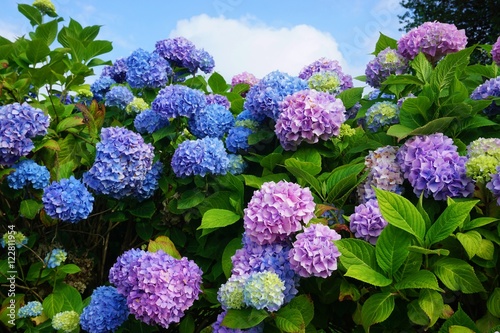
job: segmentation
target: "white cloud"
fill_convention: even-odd
[[[5,21],[0,21],[0,36],[1,36],[8,39],[12,41],[14,41],[19,37],[26,35],[31,31],[29,25],[15,25]]]
[[[279,70],[297,76],[303,67],[322,57],[338,61],[343,68],[348,66],[340,51],[337,43],[331,34],[320,31],[308,25],[300,25],[289,28],[273,28],[249,17],[237,20],[220,17],[216,18],[203,14],[186,20],[178,21],[176,27],[170,34],[170,38],[182,36],[190,40],[199,48],[203,48],[213,56],[216,64],[215,70],[221,74],[229,81],[233,75],[246,71],[251,73],[260,78],[275,70]]]

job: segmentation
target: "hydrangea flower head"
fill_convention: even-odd
[[[341,100],[336,98],[331,94],[314,90],[302,90],[286,97],[281,104],[281,111],[275,125],[275,132],[282,146],[286,150],[296,150],[300,143],[305,142],[312,144],[317,143],[320,139],[325,141],[335,136],[339,136],[339,130],[342,123],[346,120],[345,113],[345,108]]]
[[[56,10],[54,5],[51,0],[35,0],[32,5],[34,7],[41,11],[42,13],[46,14],[50,14],[50,15],[54,14]]]
[[[155,52],[149,52],[139,48],[133,52],[126,60],[127,71],[126,74],[126,82],[133,88],[160,88],[164,86],[168,83],[169,78],[173,76],[173,71],[168,61]]]
[[[199,69],[208,74],[212,71],[215,65],[213,58],[208,52],[202,49],[197,49],[195,45],[190,41],[183,37],[176,37],[163,40],[156,42],[155,46],[155,50],[158,54],[169,62],[173,66],[184,68],[191,74],[195,74]]]
[[[262,122],[265,120],[266,116],[262,114],[254,114],[252,113],[248,110],[244,110],[236,116],[236,119],[235,126],[240,126],[247,127],[253,130],[257,130]]]
[[[325,278],[331,275],[337,268],[337,258],[341,255],[337,247],[335,246],[334,241],[339,240],[341,237],[337,232],[327,226],[320,224],[313,224],[303,229],[303,232],[298,234],[289,253],[290,266],[302,277],[309,277],[313,276]]]
[[[247,163],[246,163],[241,155],[233,154],[228,154],[228,160],[229,158],[228,167],[228,172],[234,175],[238,175],[243,173],[247,167]]]
[[[174,118],[180,116],[190,117],[196,114],[206,106],[206,100],[205,95],[201,91],[180,85],[169,85],[160,90],[157,96],[152,103],[152,109],[160,114],[163,118]]]
[[[101,129],[101,141],[96,146],[96,157],[94,163],[88,172],[83,175],[84,183],[99,194],[105,194],[117,199],[129,196],[134,194],[137,188],[141,187],[143,182],[146,178],[147,173],[151,170],[153,157],[154,157],[153,146],[145,143],[143,137],[139,134],[122,127],[110,127]]]
[[[265,271],[263,272],[253,272],[248,278],[245,284],[243,292],[244,302],[247,306],[253,307],[257,309],[265,309],[269,311],[276,311],[280,308],[284,301],[284,293],[285,287],[283,282],[276,273],[269,271]]]
[[[192,116],[189,120],[188,125],[190,132],[198,138],[208,137],[221,139],[234,125],[235,121],[234,117],[230,111],[224,106],[217,104],[209,104],[202,110]]]
[[[395,124],[399,123],[399,110],[398,106],[394,103],[386,101],[378,102],[374,104],[366,111],[365,122],[367,127],[370,131],[375,132],[387,125]]]
[[[351,232],[353,232],[356,238],[364,239],[372,244],[375,244],[379,236],[388,223],[382,216],[377,199],[371,199],[366,202],[355,207],[355,211],[349,218],[350,222],[349,225]]]
[[[245,84],[249,85],[249,88],[258,83],[259,79],[258,79],[252,74],[247,72],[243,72],[233,76],[231,80],[231,91],[233,91],[234,87],[239,84]],[[247,91],[246,91],[242,93],[241,94],[242,97],[246,97]]]
[[[159,180],[163,171],[163,165],[159,160],[153,164],[151,169],[147,172],[145,178],[142,183],[140,187],[136,187],[133,196],[139,201],[143,201],[146,199],[151,197],[158,188],[159,184]]]
[[[251,128],[240,126],[236,126],[229,129],[225,142],[227,150],[232,153],[244,152],[248,151],[250,146],[248,142],[248,138],[253,132]]]
[[[457,52],[465,48],[467,43],[467,38],[464,29],[458,30],[454,24],[450,24],[437,22],[426,22],[421,25],[411,30],[400,38],[397,43],[398,47],[398,52],[407,59],[412,60],[418,53],[422,52],[430,62],[435,63],[444,56],[448,54]]]
[[[174,172],[177,177],[185,177],[195,175],[205,176],[207,174],[218,175],[227,173],[228,164],[229,162],[228,155],[221,140],[216,138],[205,137],[204,139],[190,140],[185,141],[178,145],[171,160],[171,165]]]
[[[268,74],[264,77],[248,91],[244,104],[244,108],[248,110],[253,114],[257,116],[262,115],[276,120],[280,111],[279,106],[280,102],[287,96],[299,91],[307,88],[307,82],[304,80],[279,71],[275,71]]]
[[[474,100],[489,100],[493,98],[500,97],[500,76],[487,80],[482,84],[475,89],[471,94],[470,98]],[[492,103],[482,112],[489,116],[494,116],[500,114],[500,104],[496,101],[492,101]]]
[[[126,297],[121,294],[112,286],[100,286],[93,291],[89,305],[84,308],[80,318],[80,324],[83,329],[91,333],[108,333],[113,332],[121,326],[126,321],[129,314]]]
[[[94,98],[95,99],[99,102],[99,101],[103,100],[106,94],[110,89],[112,85],[117,83],[115,80],[108,76],[102,76],[92,83],[90,88]]]
[[[467,156],[468,158],[465,165],[466,171],[466,175],[477,182],[486,183],[491,180],[491,175],[496,173],[496,169],[500,164],[500,139],[496,138],[479,138],[471,142],[467,147]]]
[[[207,105],[216,104],[220,105],[228,109],[231,107],[230,103],[227,97],[219,94],[209,94],[205,96],[207,104]]]
[[[64,250],[59,248],[55,248],[45,256],[44,260],[44,264],[49,268],[55,268],[61,265],[67,258],[67,252]]]
[[[75,223],[87,218],[92,211],[93,207],[94,198],[80,180],[76,180],[72,175],[70,178],[52,182],[49,186],[45,188],[42,198],[42,202],[46,213],[52,218],[61,220],[67,222]]]
[[[500,207],[500,166],[497,166],[496,171],[497,172],[491,175],[491,180],[486,184],[486,188],[488,188],[492,193],[496,199],[497,201],[497,205],[499,205]]]
[[[387,48],[379,52],[377,56],[367,64],[365,71],[366,81],[369,85],[375,88],[379,88],[382,82],[386,80],[391,75],[399,75],[405,73],[408,69],[408,60],[398,53],[398,51],[387,47]]]
[[[151,134],[156,131],[160,129],[169,125],[170,123],[168,118],[164,117],[151,109],[146,109],[137,115],[134,120],[134,126],[137,131],[142,134],[146,133]]]
[[[27,159],[28,160],[23,160],[12,167],[16,170],[7,176],[7,180],[10,187],[14,189],[20,189],[26,186],[31,185],[35,189],[42,189],[49,185],[50,179],[50,174],[48,170],[45,166],[38,165],[35,161]]]
[[[126,77],[127,69],[126,58],[119,58],[117,59],[116,59],[112,66],[104,66],[101,73],[101,77],[105,76],[109,77],[115,81],[115,82],[120,84],[126,82]]]
[[[492,57],[493,61],[498,65],[496,66],[500,66],[500,35],[497,39],[497,41],[493,44],[491,52]]]
[[[20,318],[29,318],[36,317],[41,315],[43,311],[43,307],[41,303],[38,301],[30,301],[19,309],[17,315]]]
[[[13,242],[17,248],[20,248],[27,244],[28,240],[28,239],[22,232],[16,231],[13,233],[9,234],[8,232],[4,234],[3,235],[1,239],[0,237],[0,245],[4,248]]]
[[[195,56],[197,64],[199,69],[206,74],[208,74],[212,72],[215,66],[215,63],[213,58],[212,55],[205,50],[203,49],[197,49],[195,53]]]
[[[418,196],[423,192],[425,197],[432,195],[435,200],[446,200],[447,197],[469,197],[474,191],[474,185],[471,179],[466,176],[465,163],[467,158],[458,154],[458,148],[454,145],[452,140],[441,133],[421,136],[416,136],[406,141],[404,145],[399,148],[397,155],[397,160],[400,165],[405,178],[409,181],[413,188],[414,193]]]
[[[333,71],[320,71],[322,72],[315,73],[307,80],[309,88],[319,91],[326,92],[330,94],[336,94],[342,90],[342,83],[341,79],[337,73]]]
[[[111,284],[112,284],[116,287],[118,292],[125,296],[127,296],[133,287],[132,281],[131,279],[129,283],[129,276],[132,271],[132,267],[136,266],[136,261],[146,253],[144,250],[136,249],[130,249],[125,252],[119,256],[114,264],[110,269],[108,278]]]
[[[221,285],[218,291],[217,296],[218,301],[220,302],[223,309],[242,309],[245,305],[243,297],[243,290],[248,277],[248,274],[243,275],[233,275],[228,279],[226,283]]]
[[[60,331],[64,333],[69,333],[76,329],[79,325],[79,321],[80,317],[78,313],[74,311],[65,311],[57,313],[53,316],[52,321],[52,327],[56,330]]]
[[[138,97],[134,97],[132,101],[126,106],[125,110],[127,114],[137,114],[141,112],[150,108],[150,107],[144,100],[144,99]]]
[[[134,97],[133,93],[125,86],[113,86],[105,95],[105,106],[113,106],[117,107],[121,109],[126,109],[126,106],[133,101]]]
[[[340,91],[342,91],[353,87],[352,77],[348,74],[344,74],[341,66],[338,61],[328,59],[323,57],[302,68],[299,74],[299,78],[306,80],[309,80],[314,74],[322,72],[333,72],[337,75],[340,80]]]

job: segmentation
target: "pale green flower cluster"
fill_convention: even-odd
[[[134,99],[127,105],[125,110],[127,114],[136,114],[150,108],[150,107],[142,98],[134,97]]]
[[[55,7],[51,0],[35,0],[32,5],[45,14],[51,14],[55,13]]]
[[[356,130],[354,129],[349,125],[345,123],[342,123],[339,130],[339,139],[341,139],[344,137],[350,137],[356,134]]]
[[[244,301],[246,305],[259,309],[266,309],[270,311],[276,311],[280,308],[284,301],[284,296],[285,284],[276,273],[269,271],[259,272],[251,274],[246,283],[243,291]]]
[[[68,333],[74,330],[78,327],[79,323],[80,317],[78,313],[74,311],[66,311],[55,314],[52,320],[52,325],[55,330],[58,330],[64,333]]]
[[[486,183],[491,180],[491,175],[496,173],[496,167],[500,165],[500,140],[497,138],[480,138],[470,143],[468,147],[467,146],[468,159],[465,165],[466,169],[466,175],[477,182]]]
[[[339,92],[342,84],[341,80],[335,72],[325,71],[324,72],[320,72],[312,75],[308,80],[308,84],[310,88],[315,90],[329,93],[334,94]]]
[[[225,308],[230,309],[240,309],[245,306],[243,294],[243,291],[246,280],[246,277],[242,276],[236,276],[230,278],[227,282],[220,287],[218,293],[218,298],[220,302]]]
[[[0,241],[0,245],[5,248],[8,244],[12,245],[12,240],[14,241],[16,248],[20,248],[28,242],[28,238],[21,232],[15,232],[9,235],[9,233],[5,233]]]

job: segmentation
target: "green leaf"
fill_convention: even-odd
[[[444,304],[442,296],[436,291],[427,289],[421,289],[420,292],[418,302],[419,305],[429,318],[430,320],[428,327],[432,327],[436,323],[440,316],[444,308]]]
[[[111,42],[102,40],[91,41],[85,48],[84,60],[87,61],[95,57],[112,51],[113,47]]]
[[[180,253],[178,251],[175,245],[169,237],[162,235],[157,237],[153,240],[150,240],[147,248],[148,252],[156,252],[159,250],[161,250],[166,253],[177,259],[181,259],[182,257]]]
[[[447,249],[441,248],[443,249],[429,249],[418,246],[411,245],[408,249],[412,252],[422,254],[428,255],[431,254],[435,254],[439,256],[448,256],[450,253],[451,252]]]
[[[447,320],[444,322],[439,331],[439,333],[449,333],[450,327],[455,326],[463,326],[468,328],[472,330],[477,333],[481,333],[477,328],[476,326],[469,316],[461,309],[460,305],[459,304],[459,309]]]
[[[421,81],[426,82],[428,82],[432,73],[433,69],[432,65],[427,59],[423,53],[419,53],[411,62],[411,67],[415,70],[415,74],[417,78]]]
[[[308,147],[300,147],[297,151],[293,153],[292,157],[302,162],[309,162],[307,171],[313,175],[316,175],[321,172],[322,166],[322,158],[320,153],[316,149]]]
[[[411,241],[411,236],[406,232],[391,225],[387,225],[378,238],[376,248],[375,246],[377,263],[381,269],[391,277],[399,268],[403,264],[407,257],[409,252],[408,247]]]
[[[390,285],[393,280],[383,275],[372,268],[365,265],[351,265],[347,270],[344,276],[351,277],[378,287],[384,287]]]
[[[311,170],[312,163],[308,162],[302,162],[296,159],[290,158],[285,161],[285,168],[297,178],[303,179],[306,183],[310,185],[318,194],[322,194],[320,183],[316,177],[307,170]]]
[[[195,207],[199,204],[204,201],[206,195],[198,190],[185,190],[187,191],[183,192],[177,203],[177,208],[180,209],[187,209]]]
[[[226,314],[221,324],[222,325],[234,329],[246,329],[251,328],[261,323],[265,319],[269,316],[265,310],[258,310],[254,308],[239,309],[241,310],[233,309],[229,309]]]
[[[234,224],[236,222],[241,218],[239,215],[231,211],[223,209],[211,209],[206,211],[202,218],[201,225],[196,229],[205,229],[209,228],[210,229],[219,228]]]
[[[467,253],[467,254],[469,258],[470,259],[476,255],[476,253],[479,248],[481,244],[482,236],[476,231],[468,231],[470,232],[462,233],[457,233],[456,236],[458,240],[462,245]]]
[[[192,315],[191,314],[187,314],[181,321],[179,325],[179,333],[194,333],[196,328],[195,321]]]
[[[141,218],[149,219],[153,216],[156,211],[156,207],[154,202],[152,200],[148,200],[150,201],[142,202],[137,208],[130,210],[130,213],[134,216]]]
[[[485,260],[493,260],[494,256],[495,248],[492,242],[492,241],[486,239],[482,239],[480,243],[480,245],[476,253],[476,256]]]
[[[280,153],[272,153],[263,157],[261,161],[260,160],[260,165],[264,168],[268,169],[269,171],[273,171],[276,165],[281,164],[284,158],[282,154]]]
[[[395,305],[394,298],[392,294],[388,292],[372,294],[365,302],[362,307],[361,312],[361,317],[363,326],[366,332],[369,332],[369,327],[374,324],[379,323],[384,321],[390,316],[394,309]]]
[[[58,268],[59,271],[69,274],[74,274],[80,272],[81,270],[77,265],[73,264],[66,264],[59,267]]]
[[[44,299],[43,304],[43,309],[45,314],[50,318],[51,318],[57,313],[64,311],[75,311],[79,313],[82,307],[82,300],[81,295],[78,290],[73,287],[63,283],[58,283],[54,289],[53,293],[49,295]]]
[[[463,223],[465,219],[469,217],[469,214],[473,207],[480,201],[475,200],[473,201],[453,202],[444,210],[436,221],[429,229],[425,237],[425,242],[428,247],[447,238],[455,229]]]
[[[301,314],[305,326],[309,325],[314,317],[314,304],[311,298],[307,295],[302,295],[297,296],[293,298],[287,306],[288,307],[293,309],[297,309]]]
[[[418,303],[418,299],[415,299],[408,304],[407,309],[407,314],[410,321],[420,326],[428,326],[430,321],[428,316],[427,315],[422,309]]]
[[[494,222],[499,220],[497,218],[489,217],[479,217],[481,218],[477,218],[469,220],[464,221],[464,223],[461,229],[464,231],[473,229],[487,225]]]
[[[449,333],[474,333],[474,330],[471,329],[463,326],[453,325],[449,327]]]
[[[311,151],[311,156],[310,160],[301,160],[293,156],[292,158],[286,159],[284,163],[285,167],[292,166],[301,169],[305,172],[312,176],[316,176],[317,174],[321,172],[321,156],[315,149],[313,154]],[[320,157],[316,161],[315,157]]]
[[[29,20],[31,25],[33,26],[37,25],[42,24],[43,20],[41,12],[36,8],[32,6],[25,4],[18,4],[18,11],[22,14]]]
[[[304,320],[301,313],[298,309],[294,309],[289,307],[285,307],[277,311],[275,315],[275,321],[277,328],[284,332],[301,333],[305,333],[305,326]]]
[[[477,277],[472,266],[462,260],[454,258],[442,258],[433,265],[433,271],[443,283],[445,286],[454,291],[461,291],[467,294],[486,291]]]
[[[382,33],[380,33],[379,37],[375,46],[375,50],[373,54],[376,56],[382,51],[386,49],[386,48],[390,48],[396,50],[397,50],[397,40],[394,39]]]
[[[84,120],[82,117],[78,116],[72,116],[64,119],[57,124],[56,131],[58,133],[62,132],[70,128],[72,128],[84,125]]]
[[[424,84],[419,78],[412,75],[406,74],[401,74],[399,75],[392,75],[387,78],[382,84],[385,85],[409,85],[413,84],[418,85],[420,86]]]
[[[214,94],[218,94],[223,93],[227,91],[229,87],[222,75],[214,71],[208,79],[208,84]]]
[[[394,278],[397,282],[407,278],[420,271],[422,265],[423,259],[421,254],[413,252],[410,252],[407,257],[405,261],[398,271],[394,274]]]
[[[336,98],[339,98],[343,103],[346,109],[352,108],[358,102],[361,100],[364,88],[362,87],[355,87],[348,89],[344,90],[338,94],[337,93]]]
[[[452,81],[454,77],[458,77],[464,69],[465,69],[469,62],[470,56],[474,49],[474,47],[470,47],[457,52],[449,54],[439,61],[434,70],[431,76],[431,83],[437,86],[438,89],[441,90]]]
[[[376,260],[375,251],[375,247],[369,243],[365,241],[359,239],[349,238],[337,240],[335,243],[341,253],[340,260],[343,266],[347,269],[354,265],[365,265],[374,269],[377,267]]]
[[[231,276],[232,264],[233,266],[231,258],[235,253],[236,251],[242,247],[242,242],[240,237],[231,240],[226,246],[222,254],[222,258],[221,263],[223,271],[227,279]]]
[[[399,290],[404,289],[426,289],[435,290],[440,292],[444,292],[439,286],[438,281],[436,277],[432,272],[425,270],[421,270],[406,277],[394,285],[394,289],[395,288]]]
[[[31,220],[35,218],[39,211],[43,208],[43,204],[33,199],[27,199],[20,202],[20,209],[19,211],[20,215],[26,218]]]
[[[408,136],[413,130],[414,129],[399,124],[395,124],[395,125],[390,126],[388,130],[387,131],[387,135],[396,137],[399,140],[401,140]]]
[[[137,234],[142,240],[146,241],[150,240],[153,234],[154,230],[154,229],[152,225],[149,221],[147,222],[140,222],[136,223],[135,228],[135,230]]]
[[[444,132],[448,129],[450,125],[455,119],[455,117],[440,117],[442,118],[435,119],[430,121],[423,126],[416,128],[408,134],[411,135],[427,135],[439,132]]]
[[[53,20],[46,23],[41,24],[36,28],[35,35],[36,39],[38,39],[44,41],[47,46],[50,46],[54,41],[57,35],[58,28],[58,24],[57,20]]]
[[[46,43],[42,40],[35,39],[35,40],[29,42],[28,46],[26,50],[26,56],[29,61],[33,64],[36,64],[46,59],[50,52],[50,50]]]
[[[422,216],[409,200],[401,196],[391,192],[382,190],[375,188],[375,192],[377,197],[381,213],[385,220],[390,224],[405,231],[414,236],[422,244],[425,234],[425,222]]]
[[[432,101],[428,97],[424,96],[419,96],[415,98],[407,98],[403,103],[401,107],[400,116],[400,123],[405,126],[415,128],[425,125],[428,119],[428,111],[432,105]],[[415,116],[419,116],[421,120],[417,121],[415,120]]]
[[[253,175],[248,175],[244,174],[242,175],[245,181],[245,185],[251,187],[259,189],[262,185],[263,183],[271,181],[278,182],[282,180],[289,180],[288,174],[284,173],[279,173],[275,174],[273,173],[262,177],[258,177]]]
[[[495,288],[493,292],[489,297],[486,304],[489,312],[495,316],[500,318],[500,288]]]

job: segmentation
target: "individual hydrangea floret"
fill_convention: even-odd
[[[101,77],[105,76],[109,77],[115,81],[115,82],[120,84],[126,82],[127,65],[126,63],[127,59],[125,58],[119,58],[117,59],[116,59],[112,66],[105,66],[102,71],[101,73]]]
[[[477,182],[486,183],[491,180],[491,175],[496,173],[496,169],[500,164],[500,139],[496,138],[479,138],[471,142],[467,147],[467,160],[465,165],[466,171],[466,175]]]
[[[69,333],[73,331],[78,328],[79,324],[80,317],[78,313],[74,311],[64,311],[58,313],[53,316],[52,321],[52,327],[57,330],[63,333]]]
[[[369,153],[365,158],[365,168],[369,173],[367,179],[357,188],[358,197],[361,203],[366,203],[368,200],[376,198],[375,192],[371,186],[399,194],[403,194],[403,185],[404,179],[402,171],[397,159],[397,147],[389,146],[385,146],[369,152]]]
[[[60,266],[67,258],[67,252],[64,250],[59,248],[55,248],[45,256],[44,260],[44,264],[49,268],[55,268]]]
[[[459,30],[454,24],[436,22],[426,22],[419,26],[411,30],[400,38],[397,43],[398,47],[398,51],[401,55],[410,60],[414,59],[417,54],[422,52],[430,62],[435,64],[438,60],[448,54],[457,52],[465,48],[467,43],[467,39],[464,28]]]
[[[244,104],[244,108],[249,111],[257,117],[262,115],[270,118],[276,120],[279,115],[280,110],[279,106],[281,101],[287,96],[301,90],[307,89],[308,86],[306,81],[297,77],[294,77],[279,71],[275,71],[268,74],[264,77],[248,91]]]
[[[245,284],[243,292],[244,303],[248,306],[258,309],[265,309],[269,311],[278,311],[284,301],[284,294],[285,286],[283,282],[276,273],[269,271],[265,271],[263,272],[253,272],[248,278]]]
[[[117,288],[118,292],[125,296],[128,295],[133,287],[132,281],[129,281],[129,275],[132,271],[132,267],[136,266],[136,261],[146,253],[144,250],[138,249],[131,249],[126,251],[118,257],[116,261],[110,269],[108,278],[111,284],[112,284]]]
[[[226,283],[222,284],[219,289],[217,294],[217,298],[221,305],[223,309],[242,309],[245,305],[243,298],[243,290],[248,277],[246,273],[244,275],[233,275],[228,279]]]
[[[494,98],[500,98],[500,76],[487,80],[482,84],[475,89],[471,94],[470,98],[474,100],[490,100]],[[490,105],[482,111],[488,116],[494,116],[500,114],[500,102],[493,100]]]
[[[234,175],[238,175],[243,173],[247,167],[247,163],[246,163],[241,155],[233,154],[228,154],[228,160],[229,158],[228,167],[228,172]]]
[[[205,96],[207,105],[216,104],[220,105],[228,109],[229,109],[231,105],[227,97],[219,94],[209,94]]]
[[[14,233],[10,233],[10,235],[7,231],[0,239],[0,245],[3,248],[14,245],[18,248],[22,247],[28,243],[28,239],[23,233],[18,231],[14,231]]]
[[[235,126],[229,130],[225,142],[226,147],[229,152],[233,153],[246,152],[250,147],[248,141],[248,137],[253,133],[252,129],[246,127],[240,126]]]
[[[123,86],[113,86],[105,95],[105,105],[110,107],[114,106],[124,110],[128,104],[132,102],[134,98],[133,94],[127,87]]]
[[[323,57],[302,68],[299,74],[299,78],[306,80],[309,80],[314,74],[324,72],[332,72],[336,74],[340,80],[340,87],[339,92],[353,87],[352,76],[343,73],[342,67],[340,65],[338,61],[329,59]]]
[[[67,222],[75,223],[87,218],[92,211],[93,207],[94,198],[81,181],[74,178],[72,175],[70,178],[52,182],[49,186],[44,189],[42,200],[45,212],[52,218],[61,220]]]
[[[96,100],[99,102],[104,99],[104,97],[109,90],[110,90],[112,85],[118,83],[110,77],[108,76],[102,76],[92,83],[90,88],[94,98]]]
[[[160,88],[165,86],[168,82],[169,78],[173,76],[173,71],[168,61],[155,52],[149,52],[139,48],[133,52],[126,60],[127,71],[126,74],[126,82],[133,88]]]
[[[151,106],[154,111],[159,113],[163,118],[174,118],[180,116],[190,117],[196,114],[206,106],[206,100],[205,95],[203,92],[181,85],[169,85],[159,91]]]
[[[498,65],[496,66],[500,66],[500,35],[497,39],[497,41],[493,44],[491,52],[492,57],[493,61]]]
[[[289,253],[290,266],[301,276],[306,278],[313,276],[325,278],[331,275],[337,268],[337,259],[341,254],[333,241],[339,240],[341,237],[336,231],[331,229],[327,226],[319,224],[313,224],[303,229],[305,230],[296,236],[296,240],[292,243],[292,248]]]
[[[160,161],[156,161],[153,165],[151,169],[147,172],[145,178],[140,187],[135,188],[135,193],[132,195],[139,201],[143,201],[146,199],[151,197],[158,188],[159,184],[159,180],[163,171],[163,165]]]
[[[43,311],[43,307],[41,303],[38,301],[30,301],[19,309],[17,315],[20,318],[29,318],[36,317],[41,315]]]
[[[150,109],[146,109],[137,115],[134,120],[134,126],[137,131],[142,134],[146,133],[151,134],[156,131],[160,129],[169,125],[170,123],[168,118],[162,116],[158,113]]]
[[[430,195],[436,200],[445,200],[449,197],[469,197],[474,191],[474,185],[471,179],[466,176],[465,163],[467,158],[458,154],[458,148],[453,144],[453,140],[440,133],[428,135],[413,137],[407,141],[399,149],[397,155],[397,160],[400,165],[405,177],[409,181],[413,188],[414,193],[419,197],[422,192],[426,198]]]
[[[366,81],[369,85],[375,88],[379,88],[382,82],[386,80],[391,75],[400,75],[406,73],[408,69],[408,60],[399,54],[397,50],[387,47],[387,48],[379,52],[377,56],[367,64],[365,71]]]
[[[378,102],[373,105],[366,111],[365,120],[366,125],[368,129],[372,132],[376,132],[387,125],[395,124],[399,123],[399,109],[396,103],[386,101]]]
[[[303,90],[286,97],[280,105],[281,111],[275,125],[275,132],[282,146],[286,150],[296,150],[299,145],[303,142],[311,144],[317,143],[320,139],[325,141],[335,136],[339,136],[339,130],[342,123],[346,120],[345,113],[345,108],[341,100],[336,98],[330,94],[313,90]]]
[[[138,97],[134,97],[132,101],[126,106],[125,110],[127,114],[137,114],[148,109],[150,109],[150,106],[144,100],[144,99]]]
[[[388,223],[382,216],[377,199],[372,199],[355,207],[355,211],[349,218],[349,225],[351,232],[353,232],[356,238],[359,238],[369,242],[372,244],[376,244],[378,237],[381,233]]]
[[[189,120],[188,125],[190,132],[198,138],[208,137],[221,139],[234,125],[235,119],[231,112],[224,106],[217,104],[209,104],[202,110],[192,116]]]
[[[96,157],[94,163],[88,172],[84,173],[83,177],[85,184],[98,194],[108,195],[116,199],[120,199],[134,194],[138,188],[142,186],[147,174],[151,169],[154,155],[153,146],[145,143],[143,137],[139,134],[122,127],[109,127],[101,129],[101,142],[97,143],[96,148]]]
[[[90,333],[109,333],[114,332],[126,321],[129,314],[126,297],[121,294],[113,286],[100,286],[93,291],[89,305],[84,308],[80,318],[80,326],[86,331]]]
[[[244,226],[246,234],[250,240],[262,245],[284,240],[294,233],[300,231],[314,216],[314,212],[315,206],[314,199],[309,188],[303,188],[299,185],[295,183],[284,181],[277,182],[272,181],[262,184],[261,189],[255,191],[250,201],[244,211]]]
[[[228,155],[221,140],[216,138],[206,137],[202,139],[184,141],[176,148],[171,161],[171,165],[174,172],[177,177],[185,177],[193,175],[197,175],[204,176],[208,174],[217,175],[226,174],[229,162]]]
[[[39,165],[34,161],[29,159],[27,160],[23,160],[12,167],[16,170],[14,172],[8,175],[7,179],[9,186],[14,189],[21,189],[26,186],[31,185],[35,189],[42,189],[49,185],[50,179],[50,173],[46,167]]]

